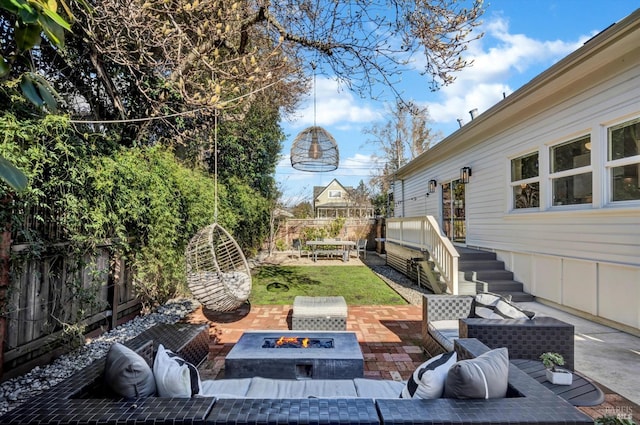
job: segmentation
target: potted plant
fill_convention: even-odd
[[[552,384],[563,385],[572,385],[572,374],[570,370],[558,367],[564,365],[564,359],[561,354],[553,352],[545,352],[540,357],[540,359],[547,370],[546,371],[546,377]]]

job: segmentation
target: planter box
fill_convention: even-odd
[[[563,369],[559,369],[555,372],[551,370],[547,369],[546,372],[546,376],[547,380],[553,384],[560,385],[571,385],[573,376],[571,372]]]

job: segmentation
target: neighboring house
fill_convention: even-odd
[[[338,217],[353,218],[369,218],[374,216],[374,209],[369,198],[363,194],[358,194],[354,188],[344,186],[334,178],[326,187],[314,186],[313,201],[314,214],[316,218],[334,218]]]
[[[443,232],[456,244],[494,251],[530,294],[548,303],[640,333],[640,14],[638,10],[588,41],[583,46],[471,121],[398,171],[393,190],[396,217],[434,216]],[[469,183],[463,185],[460,179],[463,167],[468,167]]]

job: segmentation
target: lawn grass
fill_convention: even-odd
[[[348,305],[404,305],[408,303],[367,267],[357,266],[289,266],[269,265],[260,267],[253,277],[252,290],[249,300],[253,305],[280,305],[293,304],[294,296],[343,296]]]

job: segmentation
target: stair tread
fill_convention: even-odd
[[[507,296],[511,296],[512,300],[515,302],[523,302],[532,301],[535,299],[532,295],[522,291],[502,291],[498,292],[495,292],[501,295]]]

